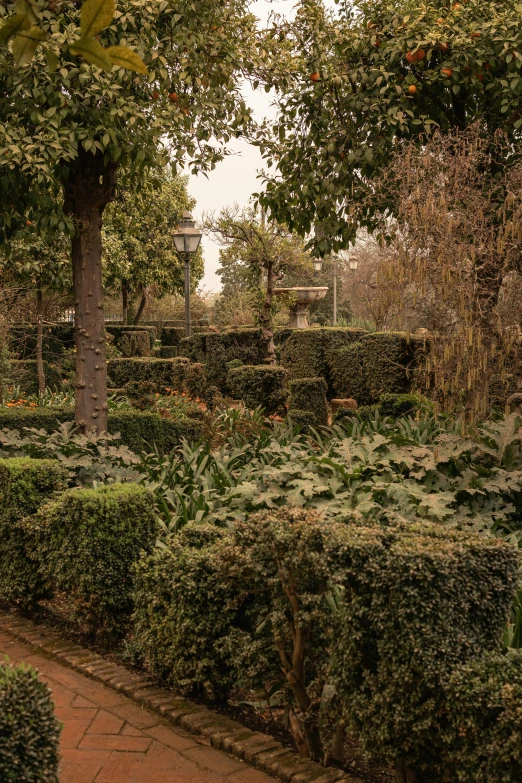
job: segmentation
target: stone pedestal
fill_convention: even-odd
[[[351,398],[338,398],[336,399],[332,399],[330,403],[332,414],[335,414],[338,410],[343,409],[357,410],[358,405],[355,399]]]
[[[288,296],[294,301],[290,306],[290,317],[288,327],[298,329],[309,328],[308,315],[308,310],[311,303],[323,299],[329,287],[295,287],[293,288],[282,288],[274,290],[274,295],[279,297]]]

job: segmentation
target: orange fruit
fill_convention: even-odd
[[[446,77],[446,78],[450,78],[452,74],[452,69],[450,68],[442,68],[441,71],[442,75]]]
[[[408,93],[412,95],[416,94],[417,90],[417,89],[416,85],[412,84],[410,84],[407,89]]]
[[[315,71],[310,74],[310,80],[313,82],[317,82],[320,80],[320,76],[319,72]]]

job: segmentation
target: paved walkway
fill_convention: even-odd
[[[48,684],[51,690],[57,716],[64,724],[61,740],[61,783],[274,783],[274,779],[240,761],[197,740],[192,736],[166,723],[161,717],[138,706],[128,698],[38,653],[4,633],[0,633],[0,659],[7,655],[12,663],[25,662],[38,669],[40,678]]]

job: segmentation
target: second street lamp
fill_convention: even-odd
[[[174,234],[174,242],[177,253],[184,259],[185,271],[184,283],[185,305],[185,336],[190,336],[191,332],[190,305],[190,258],[197,252],[203,235],[197,231],[195,223],[189,211],[184,211],[182,220]]]

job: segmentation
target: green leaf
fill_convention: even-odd
[[[0,45],[5,46],[12,37],[21,31],[30,28],[30,22],[27,16],[20,14],[16,14],[8,19],[6,23],[0,28]]]
[[[111,24],[115,11],[115,0],[86,0],[82,7],[80,26],[82,34],[82,38],[86,38],[90,36],[94,36]]]
[[[19,14],[27,17],[30,23],[30,24],[34,24],[38,21],[33,9],[32,5],[30,0],[16,0],[15,6],[17,14]]]
[[[57,57],[54,53],[47,49],[45,51],[45,55],[48,67],[50,73],[54,73],[57,69],[59,62]]]
[[[101,69],[109,71],[112,69],[113,63],[111,58],[101,44],[95,38],[82,38],[70,45],[69,49],[72,55],[80,55]]]
[[[15,66],[17,68],[23,67],[31,61],[39,44],[47,38],[46,33],[36,25],[31,27],[25,32],[21,33],[14,39],[12,47]]]
[[[107,52],[116,66],[121,67],[147,75],[147,69],[143,61],[137,53],[126,47],[122,46],[111,46],[106,49]]]

